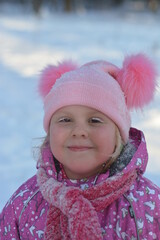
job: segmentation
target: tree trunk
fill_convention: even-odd
[[[148,4],[149,8],[150,9],[154,12],[156,12],[157,11],[159,6],[158,1],[159,0],[149,0]]]
[[[65,10],[66,12],[70,12],[72,9],[72,4],[71,0],[65,0]]]
[[[40,11],[42,4],[43,1],[41,0],[32,0],[32,4],[34,12],[37,14],[41,13],[40,12]]]

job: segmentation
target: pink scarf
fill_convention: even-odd
[[[125,174],[118,174],[114,176],[108,178],[104,181],[86,190],[82,190],[76,187],[66,186],[52,177],[49,177],[43,167],[39,167],[37,174],[37,179],[40,190],[44,198],[50,205],[47,216],[47,220],[45,230],[45,240],[60,240],[62,239],[67,240],[71,239],[78,240],[99,240],[103,239],[101,228],[97,214],[97,212],[103,210],[124,193],[128,190],[137,176],[136,170],[131,171]],[[39,165],[43,164],[40,160]]]

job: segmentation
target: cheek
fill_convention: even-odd
[[[115,149],[116,141],[116,132],[114,128],[113,129],[111,128],[107,129],[104,129],[99,135],[99,145],[103,152],[106,151],[110,151],[108,152],[113,153],[114,149]]]
[[[108,132],[107,137],[112,144],[116,143],[116,133],[115,129],[113,129],[111,128]]]
[[[60,134],[58,133],[60,133],[56,127],[55,128],[51,127],[50,130],[49,136],[50,146],[53,154],[53,152],[55,152],[58,147],[59,144],[58,144],[60,141]]]
[[[51,150],[54,156],[59,160],[61,159],[63,154],[64,148],[66,143],[67,135],[63,129],[56,127],[54,127],[50,129],[50,134],[49,138],[50,140],[50,144]]]

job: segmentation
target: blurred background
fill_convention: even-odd
[[[125,55],[141,52],[148,54],[155,63],[160,74],[160,0],[60,0],[0,0],[0,211],[8,199],[19,186],[36,172],[36,161],[33,155],[34,147],[40,144],[41,138],[45,136],[42,123],[43,121],[43,107],[42,102],[37,92],[37,84],[39,75],[44,67],[50,64],[54,64],[64,59],[72,59],[80,64],[97,59],[103,59],[111,62],[121,67]],[[154,101],[141,112],[132,112],[132,126],[143,130],[145,134],[147,142],[149,155],[149,162],[145,175],[160,186],[160,90],[158,89]]]
[[[153,12],[157,12],[159,9],[160,0],[0,0],[0,4],[4,4],[3,5],[7,3],[15,5],[24,9],[27,11],[31,11],[35,13],[36,14],[41,14],[43,10],[41,10],[45,7],[49,8],[51,12],[73,12],[77,11],[82,12],[82,11],[99,10],[108,10],[109,8],[113,8],[121,6],[125,4],[130,5],[130,8],[132,8],[132,10],[137,10],[139,11],[148,9],[152,11]]]

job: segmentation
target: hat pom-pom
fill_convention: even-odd
[[[77,67],[78,66],[71,61],[64,61],[57,66],[53,65],[51,65],[45,68],[42,72],[39,83],[38,88],[39,93],[42,98],[46,98],[44,97],[48,94],[55,83],[57,79],[58,79],[65,73],[76,69]]]
[[[126,103],[129,109],[134,108],[141,108],[145,105],[149,103],[153,98],[156,86],[157,85],[156,80],[156,70],[154,65],[152,61],[149,59],[143,54],[138,54],[136,55],[129,56],[124,59],[124,60],[122,69],[119,70],[117,75],[117,79],[123,91],[126,98]]]

